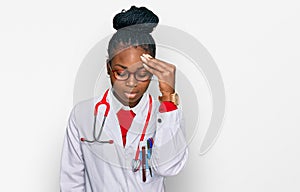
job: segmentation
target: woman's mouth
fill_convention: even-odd
[[[137,96],[137,92],[126,92],[124,93],[125,95],[128,99],[132,99],[136,97]]]

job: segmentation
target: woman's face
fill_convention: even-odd
[[[110,76],[112,87],[113,85],[114,94],[123,105],[133,107],[137,105],[144,93],[147,89],[150,83],[150,79],[145,81],[138,81],[135,77],[141,78],[145,75],[149,74],[146,69],[144,69],[140,56],[144,53],[147,53],[143,48],[139,47],[130,47],[125,49],[117,54],[111,61],[111,65],[107,64],[107,69]],[[116,75],[121,76],[129,71],[129,78],[126,80],[117,80]],[[132,74],[138,71],[137,75]]]

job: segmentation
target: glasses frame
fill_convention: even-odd
[[[133,75],[136,81],[143,82],[144,82],[148,81],[152,79],[153,74],[149,73],[151,72],[146,72],[150,74],[149,79],[145,80],[141,80],[137,79],[136,74],[137,76],[137,72],[140,70],[138,70],[134,72],[130,72],[126,69],[123,70],[126,70],[128,74],[129,74],[127,78],[123,80],[124,79],[118,79],[116,76],[115,72],[120,71],[118,70],[113,70],[111,66],[111,64],[107,65],[109,66],[109,68],[113,75],[116,80],[121,81],[127,81],[130,77],[133,73]]]

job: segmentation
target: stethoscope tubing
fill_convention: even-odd
[[[110,110],[110,105],[106,100],[109,89],[105,92],[105,93],[102,99],[95,105],[94,110],[93,132],[93,140],[88,140],[84,138],[80,138],[82,142],[93,143],[98,142],[96,143],[105,144],[113,144],[113,140],[107,140],[105,141],[100,139],[107,116]],[[145,171],[145,145],[142,149],[143,154],[142,163],[139,159],[139,154],[140,148],[138,144],[136,152],[135,157],[132,162],[132,168],[133,172],[135,172],[139,170],[141,164],[143,165],[142,170],[143,168],[143,180],[145,183],[146,178]],[[97,117],[98,113],[98,109],[100,105],[105,105],[106,107],[101,126],[98,135],[96,133]],[[149,107],[146,119],[142,133],[140,139],[141,143],[144,139],[146,131],[150,118],[151,112],[152,114],[152,99],[150,95],[149,96]]]
[[[81,138],[81,141],[84,142],[93,143],[95,142],[103,144],[107,143],[109,144],[113,144],[113,140],[108,140],[104,141],[100,140],[100,139],[103,129],[106,119],[110,109],[110,106],[106,99],[107,97],[108,92],[109,88],[105,93],[103,97],[100,102],[99,102],[95,105],[94,112],[93,132],[93,140],[88,140],[84,138]],[[102,122],[98,135],[96,133],[97,117],[98,113],[98,109],[100,105],[105,105],[106,107]]]

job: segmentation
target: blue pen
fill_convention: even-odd
[[[153,139],[151,138],[149,138],[149,142],[150,152],[150,157],[152,155],[152,151],[153,143]]]
[[[148,147],[147,153],[148,157],[147,156],[146,166],[149,170],[151,178],[152,176],[152,171],[151,167],[148,163],[148,158],[150,160],[151,154],[152,144],[151,146],[151,141],[149,138],[147,141],[147,149]]]
[[[150,141],[148,138],[147,143],[147,150],[148,148],[147,153],[147,157],[149,160],[151,156],[150,149]]]

